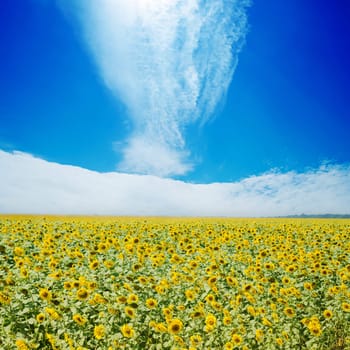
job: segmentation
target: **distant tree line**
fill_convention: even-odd
[[[350,214],[300,214],[298,215],[293,215],[283,216],[279,216],[279,218],[350,218]]]

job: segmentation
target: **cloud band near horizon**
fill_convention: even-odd
[[[21,152],[7,152],[0,150],[0,213],[88,215],[177,216],[219,216],[242,217],[277,216],[301,214],[350,214],[350,164],[336,165],[325,165],[302,173],[290,172],[282,173],[273,171],[257,176],[252,176],[236,182],[228,183],[195,184],[147,175],[137,175],[118,173],[100,173],[74,166],[63,165],[46,161]]]

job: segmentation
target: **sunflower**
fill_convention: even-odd
[[[294,309],[290,307],[286,307],[284,310],[284,314],[289,317],[292,318],[295,316],[295,312]]]
[[[98,304],[106,304],[107,302],[107,301],[101,294],[97,293],[95,295],[94,293],[93,300],[92,298],[93,303]]]
[[[23,248],[21,247],[15,247],[13,253],[14,251],[14,255],[19,256],[23,256],[25,252]]]
[[[158,284],[155,288],[156,292],[159,294],[164,294],[166,290],[164,287],[165,286],[159,285]]]
[[[334,313],[330,310],[326,309],[325,311],[324,309],[323,316],[328,319],[332,318],[333,314]]]
[[[204,312],[201,310],[195,310],[195,311],[190,314],[192,315],[190,315],[192,319],[197,319],[203,317],[204,317]]]
[[[283,339],[281,338],[276,338],[275,341],[278,346],[282,346],[283,344]]]
[[[286,276],[285,275],[282,279],[282,283],[285,284],[290,284],[291,282],[290,278]]]
[[[229,276],[227,278],[226,276],[226,281],[228,285],[233,286],[237,286],[238,284],[238,280],[236,278]]]
[[[75,314],[74,316],[73,314],[73,319],[77,324],[81,326],[85,324],[87,321],[88,320],[79,314]]]
[[[53,335],[49,333],[46,333],[45,335],[52,348],[53,349],[57,349],[55,343],[55,339]]]
[[[174,341],[180,345],[180,346],[184,347],[186,344],[183,339],[182,337],[175,335],[173,337]]]
[[[198,262],[194,260],[191,260],[189,264],[192,269],[196,269],[198,266]]]
[[[253,289],[253,285],[249,283],[250,284],[247,284],[243,286],[243,290],[246,292],[251,292]]]
[[[350,304],[345,302],[343,303],[342,304],[342,310],[345,312],[350,312]]]
[[[195,298],[195,293],[191,290],[186,290],[185,293],[186,299],[190,301],[193,301]]]
[[[211,302],[215,301],[215,296],[211,294],[208,294],[205,299],[205,300],[207,303],[211,303]]]
[[[262,320],[262,324],[269,327],[272,327],[272,323],[265,317],[263,317]]]
[[[289,265],[287,268],[287,271],[292,273],[296,271],[297,270],[297,266],[295,264],[291,264],[293,265]]]
[[[124,324],[124,325],[120,327],[120,331],[121,331],[124,337],[129,338],[133,338],[135,335],[135,331],[132,326],[128,324]]]
[[[241,345],[243,340],[241,335],[237,334],[233,334],[231,340],[231,341],[234,345],[235,346],[239,346]]]
[[[99,265],[99,261],[97,260],[92,261],[89,265],[89,268],[92,270],[98,269],[97,268]]]
[[[152,309],[156,307],[157,305],[157,300],[153,298],[150,298],[146,300],[146,304],[147,308]]]
[[[67,290],[71,290],[73,287],[72,283],[68,281],[65,281],[63,285],[64,289]]]
[[[72,284],[73,288],[77,288],[76,289],[80,287],[80,282],[77,280],[73,281]]]
[[[142,284],[146,284],[148,280],[147,279],[145,276],[140,276],[139,278],[138,276],[138,281]]]
[[[36,319],[38,323],[42,323],[45,319],[45,314],[43,313],[39,313],[36,317]]]
[[[226,316],[224,316],[223,319],[223,324],[226,325],[226,326],[231,324],[232,322],[232,317],[228,315]]]
[[[263,330],[259,329],[256,329],[255,333],[255,337],[257,341],[257,342],[261,342],[263,340],[264,334]]]
[[[202,335],[196,334],[194,336],[193,334],[190,338],[191,345],[195,347],[200,345],[201,344],[203,340],[201,336]]]
[[[186,310],[186,306],[182,304],[181,304],[177,306],[177,310],[181,311],[185,311]]]
[[[103,262],[104,266],[108,269],[109,269],[113,268],[114,264],[115,263],[111,260],[107,260]]]
[[[57,320],[61,317],[60,316],[55,309],[51,308],[47,308],[49,307],[45,308],[45,312],[54,320]]]
[[[20,269],[20,273],[23,278],[28,278],[29,275],[29,271],[25,268],[24,267]]]
[[[259,256],[262,258],[264,258],[268,256],[269,252],[266,250],[262,250],[259,252]]]
[[[138,264],[134,264],[132,267],[133,272],[135,272],[139,271],[142,267],[142,265],[137,263]]]
[[[153,320],[151,320],[148,325],[150,328],[156,329],[157,323]]]
[[[168,331],[168,329],[164,323],[158,323],[155,325],[155,329],[156,331],[164,333]]]
[[[16,341],[16,345],[18,350],[29,350],[28,346],[27,346],[25,341],[22,339],[17,339]]]
[[[93,290],[97,288],[97,282],[93,281],[87,283],[88,287],[89,290]]]
[[[103,253],[107,251],[109,247],[105,242],[100,242],[98,245],[98,252]]]
[[[308,329],[309,329],[311,334],[315,336],[320,336],[322,334],[322,330],[320,324],[316,322],[312,322],[308,325]]]
[[[210,304],[211,306],[211,307],[217,311],[221,311],[223,307],[222,306],[219,302],[215,301],[214,301]]]
[[[162,312],[165,317],[166,318],[170,318],[172,315],[172,309],[170,307],[166,307],[162,309]]]
[[[168,332],[171,334],[176,334],[180,333],[183,327],[183,324],[181,320],[179,319],[171,319],[168,325]]]
[[[234,344],[231,342],[227,342],[224,346],[224,350],[233,350],[234,348]]]
[[[42,288],[41,290],[40,288],[39,294],[40,298],[44,300],[49,301],[52,299],[52,294],[48,289],[44,288]]]
[[[207,281],[209,285],[213,285],[217,282],[218,278],[217,276],[213,276],[209,277]]]
[[[82,288],[78,290],[77,293],[77,297],[79,300],[83,300],[87,299],[87,298],[89,295],[89,293],[87,289],[83,288]]]
[[[139,299],[137,295],[135,294],[129,294],[127,299],[127,303],[130,304],[132,304],[137,303]]]
[[[213,330],[216,326],[217,320],[215,316],[213,314],[209,313],[206,317],[205,322],[206,328],[205,328],[207,332],[209,332]]]
[[[94,327],[94,335],[97,340],[101,340],[104,337],[105,333],[105,327],[102,325],[98,325]]]
[[[58,270],[59,271],[56,271],[48,275],[50,277],[56,280],[59,280],[63,275],[62,271]]]
[[[131,318],[134,318],[135,316],[135,309],[131,307],[127,306],[126,306],[124,310],[126,315]]]
[[[250,315],[254,317],[255,315],[256,317],[257,313],[254,307],[250,305],[247,306],[247,311]]]
[[[269,270],[273,270],[275,267],[275,265],[271,262],[267,262],[267,264],[266,262],[264,266],[265,268],[265,269]]]
[[[117,302],[120,304],[125,304],[127,302],[127,298],[124,296],[118,296],[117,298]]]

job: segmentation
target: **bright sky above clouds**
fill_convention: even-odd
[[[257,216],[299,214],[350,213],[350,160],[349,75],[350,43],[349,6],[321,1],[313,5],[300,0],[259,2],[249,4],[247,0],[58,0],[24,0],[15,4],[9,0],[3,0],[0,5],[0,168],[0,212],[138,215],[202,215]]]

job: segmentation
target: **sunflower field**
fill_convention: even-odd
[[[69,350],[120,349],[177,349],[181,350],[234,349],[350,349],[350,220],[270,219],[113,218],[0,216],[0,349],[65,349]]]

